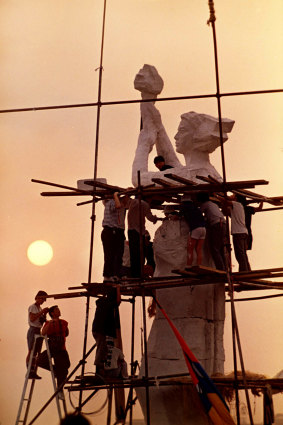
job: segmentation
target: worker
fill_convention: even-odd
[[[238,201],[238,194],[234,194],[228,198],[224,203],[225,208],[226,207],[231,218],[231,235],[232,233],[234,251],[236,259],[239,265],[239,272],[246,271],[250,271],[251,269],[248,258],[247,254],[248,232],[245,222],[245,214],[243,205]]]
[[[149,203],[144,200],[140,201],[137,197],[134,199],[130,199],[129,205],[128,216],[128,236],[130,252],[131,272],[131,276],[135,278],[141,277],[141,265],[140,242],[140,232],[141,232],[143,248],[143,257],[144,257],[145,235],[146,231],[145,226],[145,218],[155,224],[159,218],[151,213],[150,207]],[[144,263],[144,259],[143,260],[142,269]]]
[[[26,360],[27,368],[29,363],[31,353],[34,343],[36,335],[40,335],[40,331],[43,325],[46,320],[46,315],[49,309],[47,307],[42,310],[41,306],[46,300],[47,293],[45,291],[39,290],[35,297],[35,303],[29,306],[28,311],[28,318],[29,328],[27,334],[28,354]],[[29,379],[41,379],[41,377],[37,375],[36,370],[36,360],[38,356],[41,351],[42,343],[42,338],[37,338],[31,368],[29,375]]]
[[[47,321],[44,325],[42,329],[42,335],[48,337],[48,342],[51,354],[54,359],[54,368],[55,374],[57,381],[57,386],[60,387],[65,380],[68,374],[68,370],[70,366],[70,362],[68,353],[66,349],[66,337],[69,335],[68,322],[60,318],[61,314],[59,307],[55,305],[49,308],[49,313],[51,320]],[[39,356],[38,365],[42,368],[41,361],[43,353]]]
[[[161,171],[165,171],[165,170],[173,168],[171,165],[165,164],[165,160],[163,156],[159,155],[154,158],[154,163],[157,168]]]
[[[238,194],[237,196],[238,202],[239,202],[243,205],[245,214],[245,224],[248,231],[247,247],[247,251],[252,249],[252,245],[253,239],[251,227],[252,215],[253,215],[257,212],[261,211],[263,207],[263,201],[259,202],[259,206],[258,207],[254,207],[248,204],[246,197]]]
[[[193,255],[195,249],[197,258],[197,264],[198,266],[202,264],[202,252],[203,244],[205,239],[206,233],[205,223],[203,215],[199,207],[188,197],[184,196],[182,199],[180,211],[188,225],[190,230],[190,234],[188,238],[187,252],[188,252],[187,258],[187,262],[188,266],[192,266],[193,260]]]
[[[102,377],[104,374],[104,366],[107,356],[107,338],[117,338],[117,331],[120,326],[119,314],[118,307],[121,301],[119,289],[114,287],[109,289],[108,294],[99,298],[96,302],[96,310],[92,325],[92,333],[96,343],[96,354],[94,363],[96,367],[96,373]]]
[[[104,270],[103,268],[104,283],[112,282],[121,278],[122,261],[124,249],[124,245],[125,237],[124,233],[125,225],[125,217],[127,205],[129,198],[126,196],[120,199],[117,192],[115,192],[112,199],[105,199],[103,202],[105,208],[103,221],[102,223],[103,229],[101,235],[104,253]]]
[[[221,270],[226,270],[225,263],[226,265],[225,254],[226,226],[226,222],[224,216],[219,207],[216,203],[211,201],[207,192],[201,192],[197,194],[196,198],[200,205],[200,209],[204,215],[206,224],[207,238],[211,255],[215,264],[216,269]]]

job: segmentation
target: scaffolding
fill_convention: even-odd
[[[121,195],[135,195],[141,200],[142,196],[149,195],[165,202],[179,203],[182,195],[200,192],[217,193],[226,199],[228,190],[245,195],[253,201],[264,201],[272,206],[261,211],[283,209],[283,196],[267,197],[248,190],[269,183],[264,180],[254,180],[229,182],[226,177],[226,173],[222,124],[221,99],[223,97],[272,93],[282,93],[283,89],[224,93],[220,91],[214,5],[213,1],[209,0],[209,17],[208,24],[212,27],[215,73],[216,93],[211,94],[139,100],[131,100],[102,102],[102,85],[105,26],[107,1],[104,0],[103,12],[97,101],[92,103],[9,109],[1,110],[0,113],[20,112],[68,108],[77,108],[93,106],[97,108],[96,121],[94,168],[92,180],[84,182],[92,188],[84,190],[56,183],[33,179],[32,182],[67,190],[65,191],[42,192],[41,196],[88,196],[92,199],[76,204],[83,205],[88,203],[92,204],[88,281],[76,287],[70,287],[68,293],[52,294],[47,297],[56,299],[86,297],[86,304],[83,351],[81,360],[66,379],[65,387],[71,393],[75,391],[79,392],[78,406],[73,406],[76,411],[81,412],[86,404],[101,390],[106,390],[108,404],[107,425],[111,423],[111,412],[113,389],[129,389],[125,412],[125,421],[128,411],[130,416],[129,423],[132,424],[132,409],[135,402],[133,391],[134,387],[144,387],[146,391],[146,424],[150,425],[149,386],[184,385],[193,385],[188,374],[171,375],[154,377],[149,376],[147,358],[146,297],[152,297],[156,289],[186,286],[224,284],[230,299],[232,322],[234,378],[215,378],[214,382],[219,386],[232,387],[235,391],[236,400],[237,423],[240,425],[239,390],[244,388],[249,415],[250,424],[254,424],[249,398],[248,389],[257,388],[264,390],[267,384],[279,390],[283,390],[283,379],[251,379],[246,376],[235,309],[235,302],[263,298],[259,297],[234,300],[234,292],[241,291],[273,289],[283,290],[283,282],[274,281],[269,279],[276,279],[283,276],[283,268],[277,268],[233,273],[228,261],[227,271],[222,271],[201,267],[173,271],[177,275],[172,277],[129,279],[120,284],[105,284],[92,281],[95,215],[96,203],[115,192]],[[168,179],[153,179],[153,185],[145,187],[140,184],[135,188],[128,189],[118,186],[102,183],[97,180],[99,134],[100,126],[100,114],[102,106],[153,102],[215,98],[217,102],[223,182],[218,182],[209,177],[197,176],[204,183],[197,183],[169,173],[164,176]],[[132,309],[131,361],[131,375],[129,379],[122,381],[109,380],[97,383],[91,379],[85,380],[85,361],[95,348],[95,343],[87,352],[87,339],[89,319],[90,298],[108,294],[112,287],[118,289],[123,297],[122,301],[131,303]],[[135,334],[134,330],[136,297],[142,297],[143,324],[144,330],[143,335],[145,367],[145,376],[141,378],[136,377],[136,363],[134,357]],[[33,424],[49,404],[58,394],[59,388],[28,424]],[[237,351],[240,359],[241,377],[238,376]],[[70,380],[74,375],[80,369],[80,379]],[[83,395],[85,391],[93,391],[84,400]]]

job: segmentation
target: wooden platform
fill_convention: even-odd
[[[194,386],[189,374],[175,374],[177,375],[149,377],[146,379],[137,377],[125,379],[103,379],[99,381],[93,377],[93,384],[91,379],[77,379],[68,383],[69,385],[65,386],[65,389],[71,392],[76,391],[100,389],[100,390],[112,388],[133,388],[149,386],[157,387],[162,386],[170,386],[174,385],[183,386]],[[283,378],[250,378],[246,377],[247,389],[263,389],[269,384],[274,392],[283,392]],[[235,389],[235,379],[230,377],[222,377],[213,377],[211,378],[217,387],[228,388]],[[244,381],[242,378],[237,378],[237,385],[239,389],[245,389]]]
[[[184,286],[211,285],[224,284],[226,292],[230,291],[226,272],[202,266],[200,267],[193,267],[186,270],[172,270],[177,276],[169,276],[144,279],[132,279],[122,280],[116,283],[101,283],[97,282],[91,283],[83,283],[78,286],[69,287],[69,292],[57,294],[49,294],[47,298],[61,299],[88,296],[96,297],[108,294],[113,287],[119,288],[121,295],[130,297],[143,295],[151,297],[154,290]],[[230,275],[233,282],[234,291],[237,292],[265,290],[283,290],[283,282],[266,279],[277,279],[283,276],[283,267],[279,268],[265,269],[246,272],[235,272]]]

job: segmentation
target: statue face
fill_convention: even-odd
[[[189,126],[187,121],[183,119],[181,119],[181,121],[179,125],[178,130],[175,136],[174,135],[175,141],[176,151],[183,154],[193,149],[193,132],[191,127]]]

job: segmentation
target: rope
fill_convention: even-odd
[[[216,21],[215,11],[214,8],[214,4],[213,0],[208,0],[209,9],[210,13],[209,19],[207,21],[207,25],[209,25],[214,22]]]

